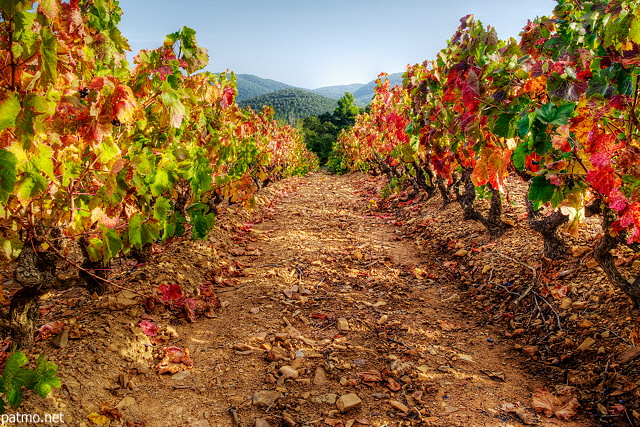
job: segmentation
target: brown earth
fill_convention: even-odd
[[[110,295],[92,299],[80,288],[49,297],[43,308],[43,322],[63,321],[70,340],[43,336],[30,351],[32,355],[44,353],[58,365],[63,387],[42,400],[29,394],[19,413],[62,413],[67,425],[190,426],[516,426],[537,423],[544,426],[595,426],[584,407],[585,397],[571,387],[563,392],[577,395],[584,406],[568,421],[536,414],[532,406],[532,396],[540,386],[560,393],[568,371],[548,361],[561,352],[535,332],[556,321],[568,323],[569,310],[545,310],[544,300],[556,307],[571,296],[569,304],[586,299],[578,287],[557,298],[537,299],[518,311],[499,309],[515,296],[501,291],[501,279],[509,276],[521,294],[532,280],[531,266],[539,257],[540,240],[519,223],[495,243],[476,224],[462,221],[457,204],[441,209],[438,200],[408,204],[395,200],[394,211],[380,209],[380,180],[358,174],[335,176],[317,173],[305,178],[290,178],[261,192],[259,207],[254,213],[224,212],[218,228],[206,242],[175,240],[157,248],[150,262],[140,265],[122,260],[113,275],[132,291],[114,289]],[[179,284],[184,291],[195,292],[199,294],[212,305],[192,323],[182,308],[169,308],[150,297],[160,285]],[[188,349],[193,366],[174,364],[176,373],[158,374],[157,367],[167,345]],[[157,323],[160,334],[150,337],[141,332],[140,321]],[[214,288],[222,306],[213,312],[216,300],[205,291]],[[515,207],[506,213],[517,224],[521,213]],[[599,342],[588,350],[597,364]],[[577,331],[570,336],[576,348],[583,340]],[[631,323],[611,327],[620,336]],[[608,355],[621,340],[605,344]],[[576,323],[586,316],[584,306]],[[596,304],[586,295],[587,304]]]

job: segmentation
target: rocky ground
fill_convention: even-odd
[[[62,413],[67,425],[158,426],[444,426],[597,425],[597,419],[633,425],[636,376],[632,342],[637,313],[620,293],[610,288],[589,259],[590,234],[572,242],[570,260],[551,266],[539,257],[540,240],[522,224],[522,209],[515,205],[506,211],[515,227],[493,242],[478,225],[462,220],[457,204],[441,209],[439,200],[409,202],[397,197],[383,203],[378,197],[382,181],[363,175],[330,176],[319,172],[306,178],[290,178],[261,192],[259,208],[251,213],[228,211],[220,216],[219,229],[205,242],[174,240],[156,248],[150,262],[120,261],[114,265],[113,278],[125,288],[96,299],[77,289],[49,296],[42,309],[44,328],[30,354],[46,353],[57,365],[64,386],[43,400],[29,395],[20,413]]]

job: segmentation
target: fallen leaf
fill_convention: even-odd
[[[532,407],[538,412],[543,412],[548,417],[556,416],[558,418],[566,421],[576,415],[576,411],[579,406],[578,400],[571,389],[566,388],[558,395],[554,395],[544,388],[541,387],[537,389],[532,398]]]
[[[182,349],[175,346],[171,346],[163,348],[164,356],[161,362],[156,366],[159,374],[169,373],[174,374],[178,372],[186,370],[193,366],[194,362],[190,357],[188,348]]]
[[[93,423],[97,425],[100,425],[107,424],[110,422],[109,418],[96,412],[93,412],[86,416]]]
[[[148,336],[156,336],[158,333],[158,326],[154,323],[150,321],[144,320],[139,322],[139,326],[144,334]]]
[[[105,403],[104,403],[100,411],[100,414],[106,416],[108,419],[113,420],[118,420],[122,418],[122,414],[120,413],[118,408],[113,407],[109,407],[109,405]]]
[[[60,333],[64,327],[65,324],[64,321],[53,321],[43,325],[37,330],[39,334],[35,337],[34,341],[45,340]]]
[[[163,302],[167,302],[180,300],[183,296],[181,288],[179,284],[175,284],[167,285],[164,284],[159,286],[158,291],[160,295]]]
[[[184,302],[184,309],[188,320],[193,323],[196,322],[195,301],[192,299],[190,299]]]
[[[511,403],[506,403],[502,405],[501,410],[510,413],[515,413],[519,417],[523,424],[528,425],[535,425],[539,423],[537,415],[530,413],[519,403],[515,404]]]

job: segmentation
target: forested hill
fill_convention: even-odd
[[[370,102],[374,95],[375,79],[365,84],[360,83],[356,83],[344,85],[328,86],[314,89],[305,89],[286,84],[275,80],[262,78],[255,75],[247,74],[236,74],[236,80],[238,93],[236,99],[239,102],[285,89],[298,89],[317,94],[330,99],[337,100],[341,98],[345,92],[353,93],[356,105],[360,107],[366,107]],[[402,73],[395,73],[388,76],[392,86],[402,84]]]
[[[236,74],[236,80],[238,93],[237,98],[238,102],[250,99],[259,96],[285,89],[292,89],[296,87],[271,79],[266,79],[250,74]]]
[[[330,113],[334,111],[338,105],[336,100],[330,99],[305,90],[292,88],[277,91],[238,102],[241,107],[250,107],[256,111],[261,110],[263,106],[273,106],[276,118],[291,122],[296,119],[300,119],[311,116],[317,116],[326,113]]]

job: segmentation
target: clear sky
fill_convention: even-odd
[[[186,26],[196,30],[199,45],[209,49],[210,60],[209,71],[219,72],[228,69],[237,73],[252,74],[309,89],[332,85],[369,82],[381,72],[403,72],[406,66],[435,58],[436,53],[443,48],[458,26],[460,18],[471,13],[484,24],[495,27],[500,38],[516,37],[528,19],[551,14],[556,2],[552,0],[263,0],[119,0],[123,14],[121,28],[135,54],[141,49],[152,49],[161,45],[165,35]]]

